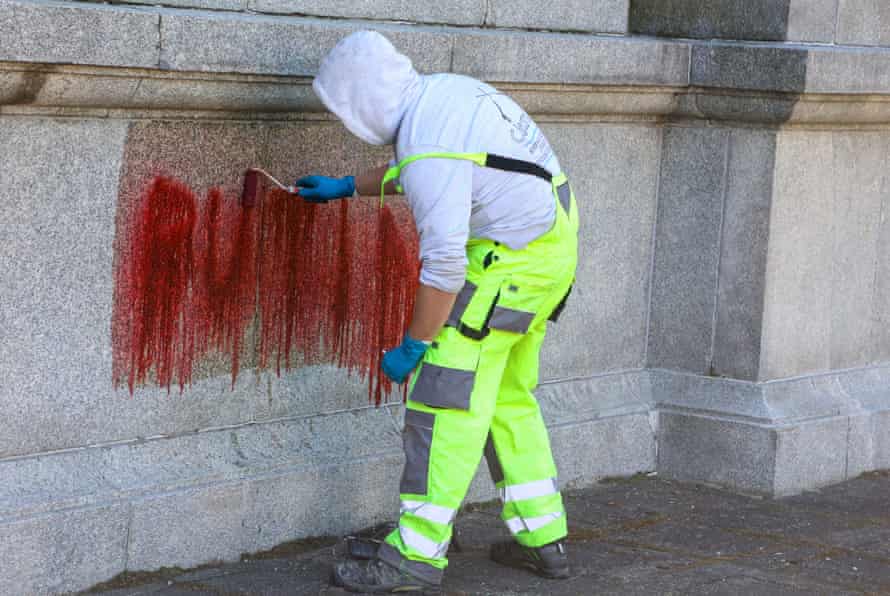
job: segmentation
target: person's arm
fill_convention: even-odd
[[[351,197],[355,193],[368,196],[377,196],[380,191],[380,185],[388,166],[382,165],[355,176],[346,176],[342,178],[336,178],[318,175],[311,175],[303,177],[296,181],[295,185],[299,190],[298,194],[310,202],[326,202],[333,200]],[[386,194],[397,194],[394,182],[389,182],[386,186]]]
[[[417,290],[412,320],[408,328],[409,336],[419,341],[431,342],[438,334],[446,322],[456,300],[456,294],[443,291],[428,285],[420,284]]]
[[[389,164],[377,167],[355,176],[354,180],[356,192],[361,195],[370,196],[374,196],[379,195],[381,182],[385,173],[389,168]],[[398,194],[393,181],[386,183],[385,194],[390,195]]]

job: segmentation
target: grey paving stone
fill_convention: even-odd
[[[728,134],[727,130],[687,127],[669,127],[665,131],[658,197],[658,209],[649,338],[648,363],[649,367],[677,369],[707,374],[711,365],[711,353],[723,208]]]
[[[556,34],[512,33],[468,33],[454,38],[453,71],[489,81],[534,82],[559,81],[565,84],[597,83],[601,84],[656,85],[686,85],[688,80],[689,48],[687,44],[655,40]]]
[[[460,0],[448,2],[405,2],[401,0],[364,0],[348,2],[328,2],[324,0],[246,0],[250,10],[263,13],[276,13],[310,15],[339,18],[353,18],[461,25],[482,25],[486,14],[486,4],[481,0]]]
[[[649,282],[661,133],[657,128],[617,125],[582,125],[544,124],[544,129],[575,191],[581,224],[577,281],[560,321],[549,329],[542,353],[541,374],[543,379],[587,376],[603,371],[642,368],[645,359]]]
[[[163,13],[161,21],[161,32],[164,40],[160,60],[161,68],[169,70],[191,70],[217,72],[237,72],[300,76],[314,76],[323,57],[340,39],[355,31],[367,28],[354,23],[327,20],[231,14],[197,14]],[[393,26],[374,26],[389,38],[398,49],[410,57],[420,72],[446,72],[450,63],[451,34]]]
[[[614,33],[626,33],[627,29],[629,0],[601,0],[594,5],[583,0],[557,0],[549,4],[547,10],[541,10],[540,5],[533,0],[493,0],[489,5],[489,16],[487,21],[490,26],[568,31],[580,31]]]
[[[883,46],[890,45],[890,6],[880,0],[839,0],[839,5],[837,19],[837,43],[856,45]]]
[[[137,9],[58,2],[37,3],[2,0],[0,4],[0,60],[30,62],[89,64],[134,67],[156,67],[158,63],[158,15]]]

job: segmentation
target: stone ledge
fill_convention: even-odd
[[[454,0],[447,2],[405,2],[401,0],[365,0],[345,2],[330,2],[326,0],[128,0],[124,3],[116,0],[112,4],[141,4],[177,8],[185,8],[281,15],[292,15],[341,19],[357,19],[373,21],[391,21],[443,25],[571,31],[610,33],[627,33],[628,0],[598,0],[595,10],[591,10],[590,4],[582,0],[554,0],[549,3],[547,11],[541,11],[539,3],[533,0]]]
[[[327,118],[327,112],[311,90],[311,78],[221,73],[170,72],[147,69],[0,62],[0,113],[18,113],[57,116],[85,116],[123,118],[154,118],[191,119],[214,118],[243,119],[247,113],[253,119],[308,119]],[[788,94],[718,89],[648,86],[528,84],[507,82],[497,86],[513,96],[531,113],[539,117],[556,116],[567,118],[662,120],[676,118],[688,118],[772,124],[880,124],[890,122],[890,95],[868,95]]]

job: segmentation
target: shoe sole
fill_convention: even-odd
[[[426,595],[427,594],[434,595],[441,594],[441,589],[434,586],[423,586],[419,585],[401,586],[392,588],[374,587],[370,587],[354,584],[337,576],[333,571],[329,582],[334,586],[341,587],[353,592],[362,593],[414,593]]]
[[[512,568],[526,570],[546,579],[568,579],[570,575],[569,567],[553,569],[548,569],[537,566],[533,561],[521,561],[510,559],[501,559],[491,556],[491,560],[501,565]]]

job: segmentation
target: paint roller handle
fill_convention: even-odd
[[[355,194],[355,181],[354,176],[346,176],[342,178],[336,178],[317,175],[308,175],[296,181],[295,185],[299,190],[299,195],[309,202],[320,203],[324,203],[335,199],[351,197]]]

